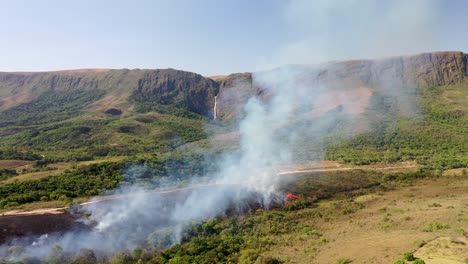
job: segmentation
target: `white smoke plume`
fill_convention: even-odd
[[[71,231],[60,234],[44,236],[33,242],[29,239],[14,241],[0,248],[0,254],[16,259],[26,256],[45,258],[55,245],[59,245],[66,253],[75,254],[82,248],[92,248],[98,255],[105,256],[120,251],[133,249],[144,240],[157,248],[163,248],[182,241],[186,226],[213,218],[251,212],[260,207],[267,209],[284,202],[284,196],[279,188],[280,178],[277,174],[283,166],[295,165],[294,148],[304,143],[305,138],[311,136],[319,141],[329,133],[338,119],[357,120],[363,112],[370,95],[363,99],[351,96],[357,89],[348,90],[346,85],[339,89],[328,87],[327,82],[317,82],[319,72],[312,67],[301,67],[290,66],[253,74],[253,85],[261,87],[265,93],[269,94],[268,98],[254,97],[248,100],[243,109],[245,117],[239,122],[240,144],[239,150],[233,153],[226,153],[217,160],[218,170],[205,177],[205,182],[198,182],[191,188],[171,190],[163,192],[152,192],[141,186],[124,186],[113,199],[99,200],[84,205],[80,208],[90,214],[82,221],[90,227],[86,230]],[[24,243],[28,241],[29,245],[22,254],[8,254],[8,246]],[[308,151],[309,159],[320,158],[321,154],[319,149]],[[136,170],[130,169],[126,173],[131,173]]]
[[[288,124],[302,106],[314,107],[314,96],[322,93],[325,89],[298,85],[293,81],[302,71],[286,68],[274,71],[254,74],[254,82],[270,91],[272,95],[268,102],[255,97],[250,99],[244,107],[245,117],[239,124],[240,140],[240,147],[239,151],[221,156],[218,161],[219,170],[209,176],[203,186],[186,189],[163,192],[149,192],[138,186],[123,187],[114,199],[92,202],[81,207],[91,215],[83,221],[91,226],[90,230],[68,232],[64,234],[44,236],[26,248],[24,255],[43,258],[49,254],[52,247],[57,244],[66,252],[76,252],[81,248],[91,248],[101,254],[111,254],[116,251],[134,248],[140,241],[148,239],[150,234],[158,239],[153,242],[164,247],[181,241],[185,225],[231,214],[246,213],[260,207],[270,208],[283,202],[284,197],[278,188],[279,179],[277,175],[280,166],[288,165],[293,163],[291,147],[299,132],[303,134],[306,127]],[[315,95],[308,96],[307,90]],[[3,253],[8,249],[4,246]]]
[[[440,50],[441,46],[436,29],[439,22],[439,10],[444,1],[434,0],[416,0],[412,1],[398,0],[387,1],[369,0],[318,0],[314,1],[304,0],[289,0],[283,13],[283,19],[290,31],[283,42],[271,56],[263,59],[258,65],[257,69],[264,69],[286,64],[314,64],[334,60],[341,60],[386,57]]]

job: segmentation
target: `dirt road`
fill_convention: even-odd
[[[416,164],[411,162],[389,164],[385,165],[370,165],[366,166],[344,167],[337,162],[331,161],[322,161],[318,162],[313,162],[305,164],[300,164],[293,167],[287,167],[281,168],[277,175],[281,176],[284,175],[305,174],[319,172],[346,171],[359,169],[372,170],[405,170],[418,168]],[[31,210],[13,210],[5,212],[0,215],[4,216],[36,215],[55,214],[60,214],[65,212],[67,208],[65,207],[56,207],[54,208],[43,208]],[[80,206],[84,206],[88,205],[117,199],[121,199],[138,196],[139,195],[143,195],[146,193],[136,193],[132,194],[121,195],[121,194],[93,197],[90,201],[80,203]],[[177,188],[162,190],[157,190],[150,192],[153,194],[164,194],[177,193],[199,188],[212,186],[214,184],[201,184],[183,188]]]

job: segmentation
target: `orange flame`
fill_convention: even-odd
[[[287,192],[285,196],[288,201],[291,201],[300,199],[300,197],[291,193],[292,192]]]

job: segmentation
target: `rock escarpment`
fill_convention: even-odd
[[[288,79],[291,75],[295,83],[291,83],[291,90],[296,85],[309,86],[312,94],[314,87],[324,86],[331,91],[355,89],[362,87],[370,88],[376,94],[390,95],[404,97],[409,93],[414,93],[414,87],[441,86],[459,83],[465,80],[468,75],[468,55],[461,52],[434,52],[414,55],[370,60],[356,60],[331,62],[315,66],[307,65],[290,65],[274,69],[266,74],[273,76],[279,75],[283,72],[289,72]],[[225,120],[237,115],[242,105],[252,96],[258,96],[266,101],[271,92],[257,82],[257,76],[264,73],[253,73],[233,74],[226,77],[220,82],[219,110],[218,115]]]
[[[84,91],[103,90],[106,94],[82,110],[92,112],[103,112],[112,108],[121,109],[124,114],[134,110],[137,98],[139,103],[146,102],[176,107],[209,117],[213,117],[214,96],[218,95],[218,117],[223,120],[228,120],[236,116],[249,97],[257,96],[267,101],[272,92],[257,81],[256,76],[263,74],[274,74],[288,69],[294,72],[294,83],[291,83],[292,89],[296,85],[310,86],[313,93],[313,87],[324,86],[331,90],[340,89],[355,89],[361,87],[367,87],[378,93],[404,92],[407,87],[436,86],[453,84],[464,81],[468,74],[468,55],[461,52],[433,52],[414,55],[371,60],[356,60],[331,62],[319,65],[290,65],[259,73],[237,73],[222,77],[210,79],[194,73],[169,69],[152,70],[128,69],[113,70],[109,69],[93,69],[47,72],[30,72],[0,73],[0,111],[33,101],[43,94],[49,92],[59,93],[65,91],[80,90]]]

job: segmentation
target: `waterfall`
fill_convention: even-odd
[[[217,118],[217,96],[215,96],[214,99],[214,106],[213,115],[215,121]]]

